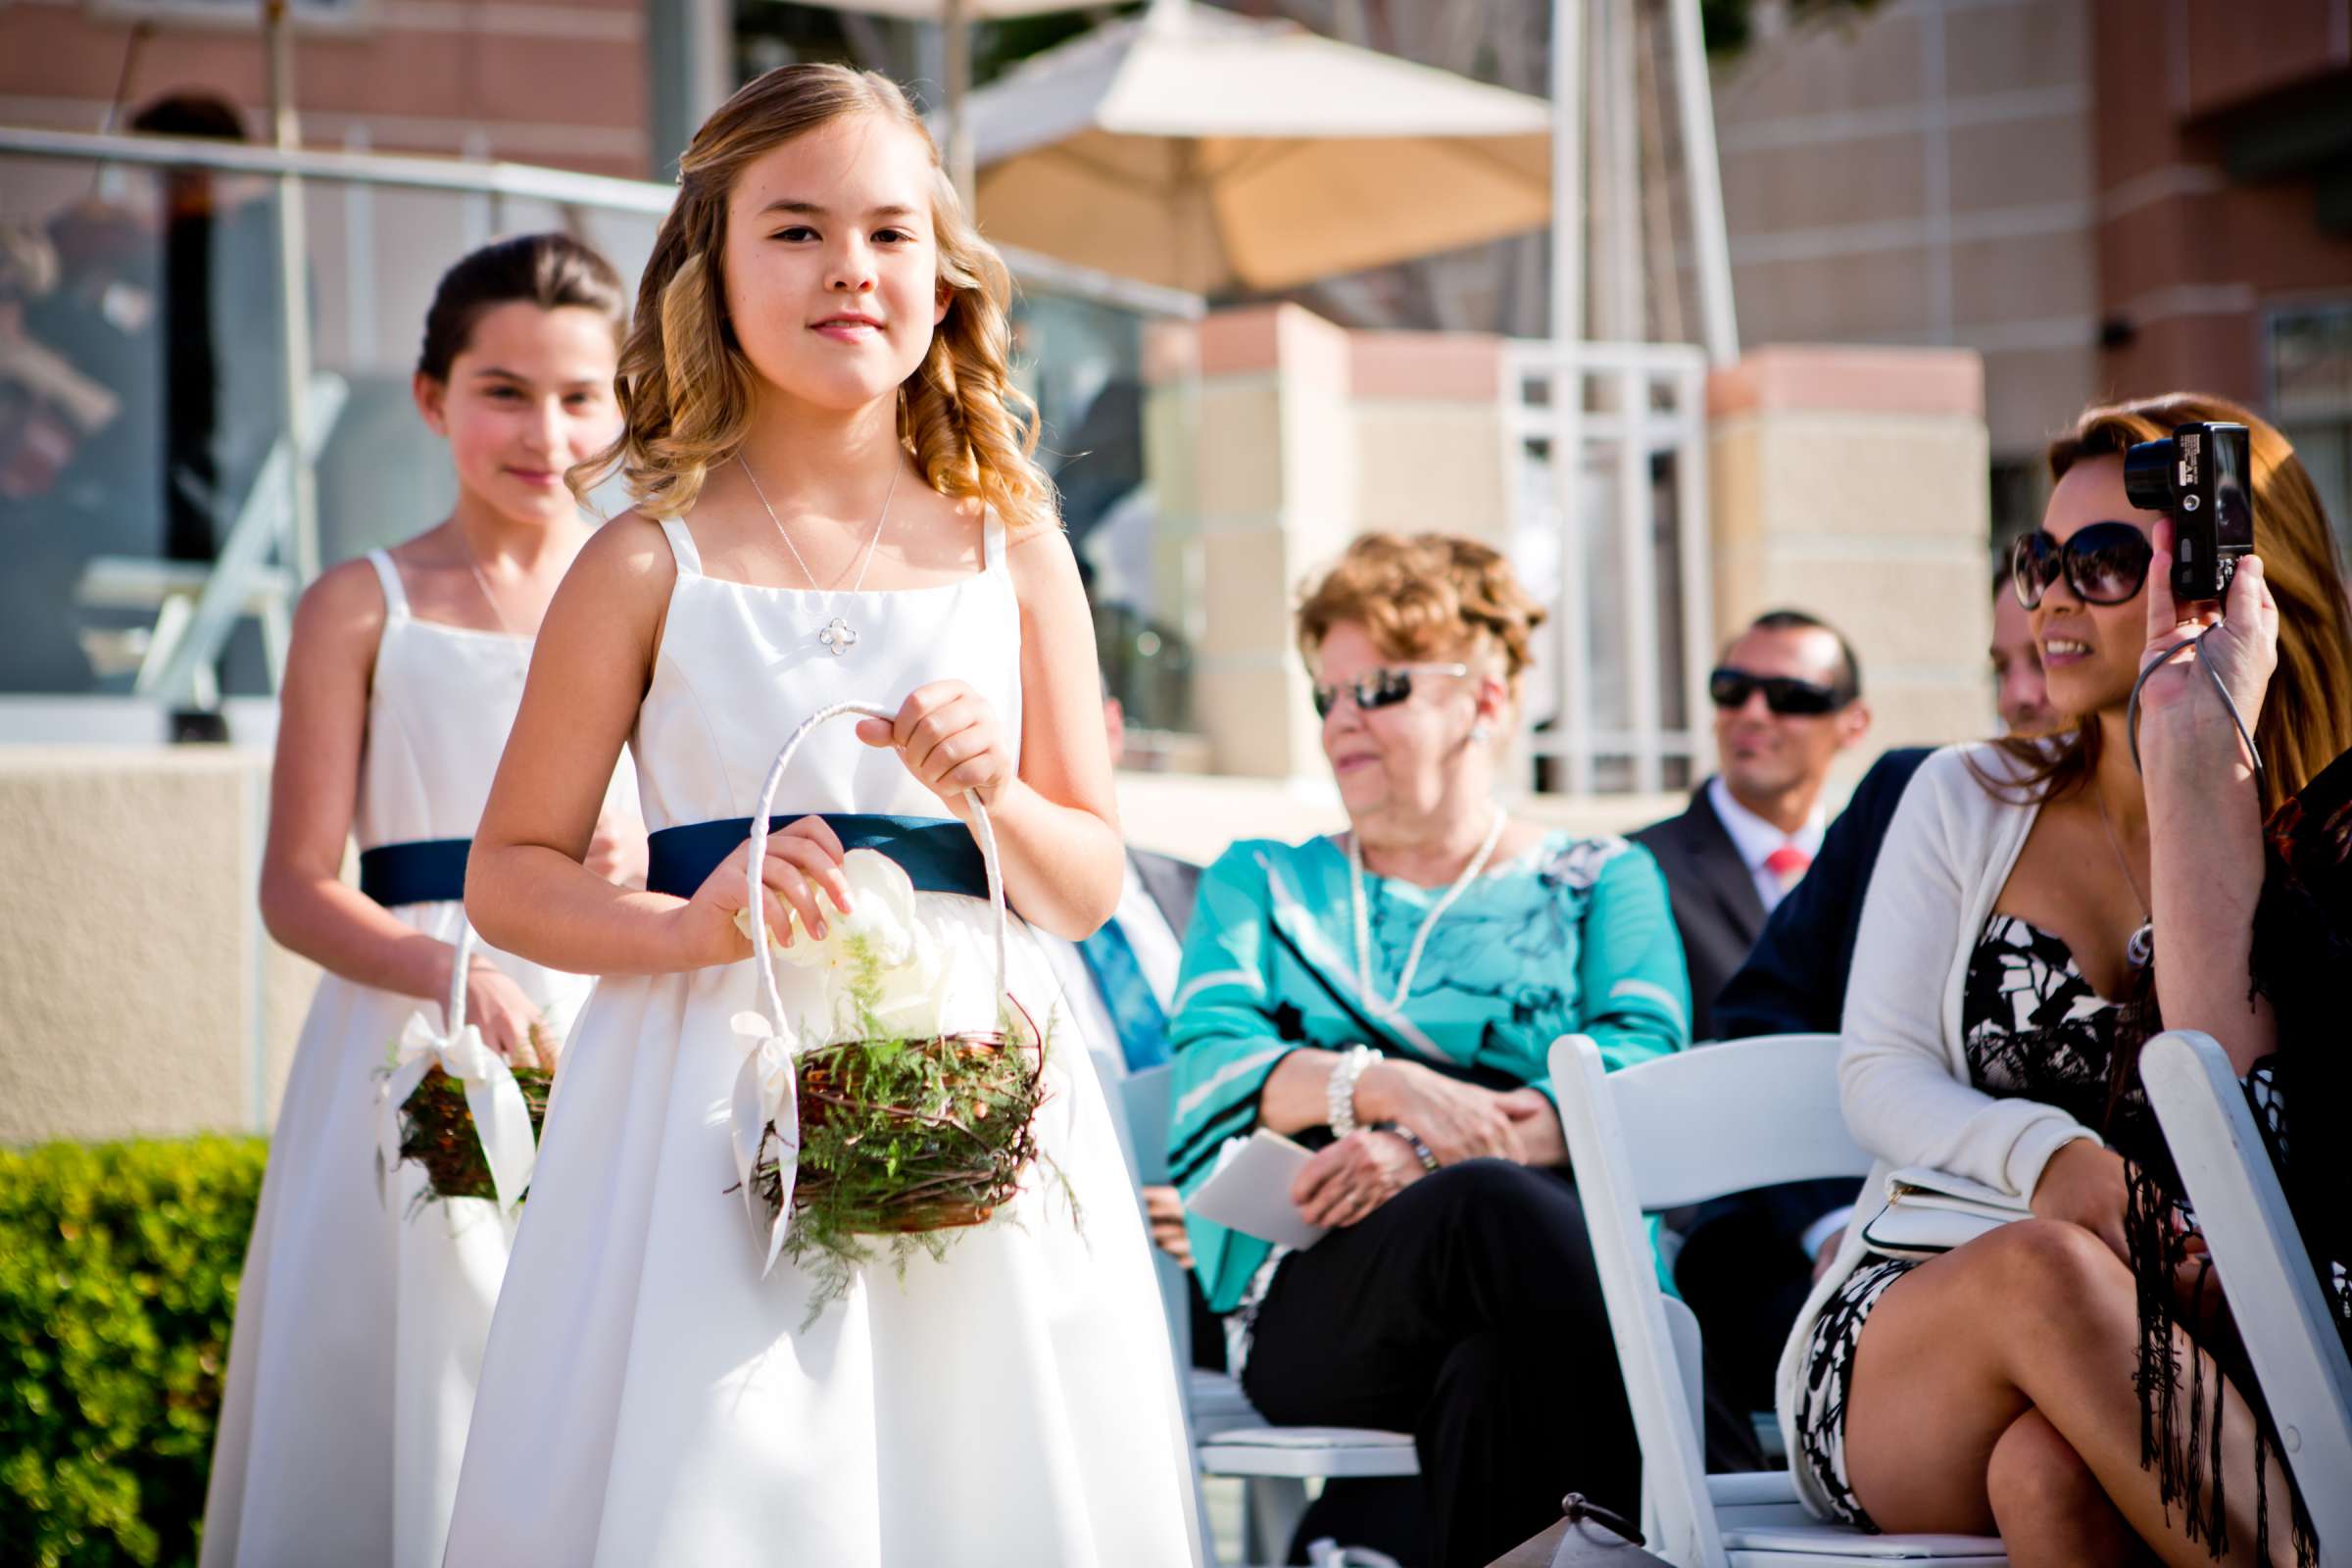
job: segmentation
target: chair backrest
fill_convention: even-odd
[[[1173,1089],[1173,1065],[1167,1063],[1121,1076],[1115,1085],[1133,1140],[1137,1179],[1141,1185],[1166,1185],[1171,1181],[1166,1149]]]
[[[1656,1272],[1643,1213],[1776,1183],[1866,1173],[1872,1162],[1854,1142],[1839,1111],[1835,1035],[1777,1036],[1705,1046],[1610,1073],[1590,1038],[1572,1034],[1555,1042],[1549,1054],[1552,1080],[1643,1461],[1645,1517],[1658,1554],[1692,1568],[1725,1568],[1727,1559],[1708,1488],[1697,1420],[1697,1367],[1685,1365]]]
[[[2198,1032],[2170,1031],[2149,1042],[2140,1055],[2140,1074],[2226,1291],[2246,1350],[2321,1541],[2331,1547],[2352,1542],[2352,1369],[2234,1068],[2216,1041]],[[2303,1109],[2310,1136],[2328,1137],[2339,1106]]]
[[[1631,1156],[1636,1207],[1653,1213],[1758,1187],[1824,1178],[1865,1175],[1874,1162],[1852,1138],[1839,1105],[1837,1075],[1839,1037],[1832,1033],[1760,1037],[1703,1045],[1610,1073],[1611,1100]]]

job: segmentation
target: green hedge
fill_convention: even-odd
[[[0,1544],[7,1562],[44,1565],[194,1563],[240,1264],[254,1216],[267,1151],[261,1139],[206,1139],[102,1145],[60,1144],[0,1152]]]

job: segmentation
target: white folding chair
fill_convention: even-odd
[[[1191,1367],[1189,1287],[1183,1268],[1154,1248],[1171,1340],[1176,1347],[1187,1419],[1200,1473],[1243,1480],[1245,1548],[1255,1562],[1280,1562],[1308,1503],[1307,1480],[1418,1475],[1417,1457],[1410,1435],[1366,1429],[1270,1426],[1250,1403],[1237,1378]],[[1167,1185],[1171,1181],[1165,1154],[1173,1068],[1162,1066],[1122,1077],[1118,1096],[1139,1185]]]
[[[1549,1054],[1552,1078],[1642,1454],[1644,1480],[1643,1526],[1651,1550],[1684,1568],[1851,1568],[1858,1562],[1931,1559],[1949,1568],[1998,1568],[2007,1561],[1998,1540],[1972,1537],[1873,1535],[1817,1520],[1799,1502],[1788,1472],[1707,1476],[1700,1446],[1701,1350],[1695,1318],[1659,1288],[1644,1215],[1761,1186],[1867,1173],[1871,1163],[1844,1125],[1837,1088],[1838,1036],[1777,1036],[1704,1046],[1609,1073],[1591,1039],[1573,1034],[1555,1042]]]
[[[2218,1043],[2203,1033],[2171,1030],[2150,1041],[2140,1054],[2140,1075],[2208,1246],[2251,1363],[2321,1542],[2334,1553],[2352,1541],[2352,1369],[2263,1141],[2237,1074]],[[2341,1106],[2306,1109],[2307,1136],[2334,1137],[2330,1123]]]

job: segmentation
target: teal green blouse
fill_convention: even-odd
[[[1613,1070],[1689,1045],[1689,979],[1662,874],[1646,850],[1616,837],[1579,838],[1556,832],[1511,866],[1474,883],[1435,925],[1400,1014],[1388,1011],[1410,943],[1442,892],[1365,873],[1374,998],[1359,991],[1346,848],[1328,837],[1294,846],[1261,839],[1238,842],[1204,872],[1187,941],[1170,1032],[1174,1076],[1169,1156],[1176,1185],[1187,1197],[1206,1178],[1226,1141],[1251,1131],[1267,1076],[1293,1048],[1345,1049],[1355,1042],[1475,1081],[1528,1084],[1549,1094],[1547,1052],[1561,1034],[1589,1034]],[[1187,1213],[1200,1281],[1212,1309],[1232,1311],[1270,1246]]]

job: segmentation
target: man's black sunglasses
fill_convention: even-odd
[[[1777,716],[1815,716],[1836,712],[1851,702],[1851,695],[1835,688],[1794,677],[1759,675],[1729,666],[1714,668],[1709,677],[1709,696],[1718,709],[1735,710],[1744,706],[1753,693],[1762,691],[1769,710]]]
[[[2142,590],[2154,551],[2146,535],[2134,524],[2112,520],[2093,523],[2076,531],[2062,545],[2044,530],[2020,537],[2011,550],[2011,572],[2014,591],[2020,604],[2030,610],[2037,608],[2048,587],[2063,573],[2074,594],[2085,604],[2117,605],[2129,602]]]

